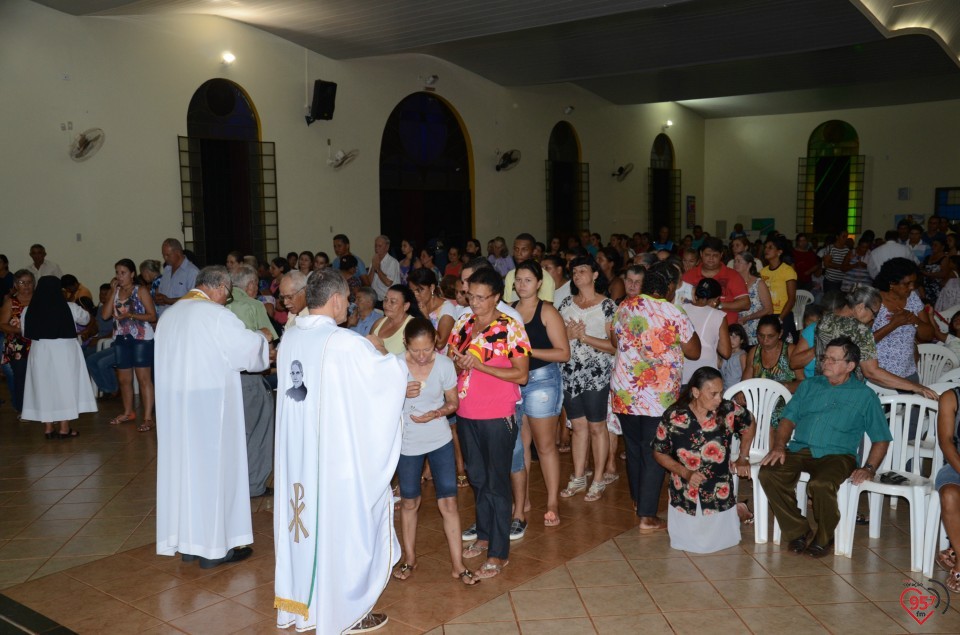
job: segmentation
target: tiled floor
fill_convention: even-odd
[[[935,612],[920,626],[899,604],[907,580],[912,578],[945,594],[940,587],[909,572],[907,505],[885,514],[882,538],[870,541],[863,526],[858,530],[853,559],[830,556],[821,561],[790,554],[771,544],[754,545],[752,527],[744,526],[742,545],[708,557],[673,551],[666,533],[639,536],[623,479],[609,488],[600,502],[589,504],[580,496],[561,504],[561,527],[542,527],[544,495],[538,468],[534,468],[531,489],[533,508],[528,536],[513,545],[509,564],[500,576],[468,589],[451,578],[440,520],[427,485],[418,538],[419,567],[408,582],[391,581],[378,605],[391,619],[381,634],[416,633],[463,635],[514,633],[816,633],[960,633],[960,598],[943,613]],[[137,433],[133,425],[114,427],[105,424],[120,406],[108,401],[97,415],[85,415],[76,425],[82,436],[68,441],[45,441],[38,424],[17,422],[8,406],[0,407],[0,590],[3,594],[80,633],[291,633],[274,629],[272,525],[269,499],[254,499],[255,554],[249,561],[209,571],[154,554],[155,435]],[[460,499],[463,519],[472,521],[472,495],[463,490]],[[564,455],[564,474],[569,473],[569,455]]]

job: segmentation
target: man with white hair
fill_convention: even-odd
[[[243,371],[240,376],[242,389],[247,451],[248,476],[251,498],[269,494],[267,482],[273,467],[274,409],[272,390],[262,373]],[[238,317],[248,330],[261,332],[272,341],[277,339],[277,334],[270,321],[263,303],[256,299],[259,279],[256,270],[251,265],[241,264],[236,267],[230,276],[233,285],[232,300],[226,307]]]
[[[294,325],[297,318],[308,314],[305,295],[307,282],[307,276],[298,270],[292,270],[283,276],[280,283],[278,300],[287,308],[288,314],[286,328]]]
[[[186,258],[181,242],[174,238],[168,238],[162,242],[162,256],[165,264],[159,286],[155,295],[155,303],[158,316],[163,314],[166,309],[194,287],[198,272],[198,268]]]
[[[276,555],[275,600],[278,628],[296,627],[297,631],[316,629],[317,634],[358,633],[375,630],[386,624],[387,616],[370,612],[385,587],[400,553],[393,522],[394,506],[390,483],[399,459],[402,429],[401,413],[407,388],[407,371],[397,357],[376,349],[370,341],[347,328],[337,328],[347,317],[349,289],[345,280],[334,268],[313,272],[307,283],[306,296],[310,314],[297,320],[295,327],[286,330],[278,352],[277,429],[277,455],[275,478],[274,537]],[[303,390],[291,393],[298,383]]]
[[[389,287],[399,282],[401,278],[400,266],[398,261],[389,254],[390,238],[384,235],[379,235],[374,242],[374,255],[368,273],[361,277],[365,285],[372,287],[378,296],[378,305],[382,303]]]
[[[264,371],[269,365],[270,344],[263,332],[247,330],[239,319],[225,307],[233,286],[225,266],[208,266],[197,274],[196,286],[160,317],[155,338],[156,402],[158,451],[157,462],[157,554],[173,556],[179,551],[186,563],[199,558],[201,569],[246,559],[252,552],[253,533],[247,479],[247,459],[240,371]]]

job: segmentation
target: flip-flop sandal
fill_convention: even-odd
[[[58,435],[60,439],[64,439],[77,437],[79,436],[79,432],[71,428],[65,433],[60,432]]]
[[[960,593],[960,570],[951,569],[948,574],[945,580],[945,585],[952,593]]]
[[[154,420],[150,419],[145,419],[141,425],[137,427],[138,432],[148,432],[154,429]]]
[[[604,485],[608,485],[618,480],[621,476],[617,473],[611,473],[605,472],[603,475],[603,481],[602,481]]]
[[[136,420],[136,414],[123,414],[116,417],[109,421],[109,425],[118,425],[122,423],[131,422]]]
[[[480,583],[482,581],[474,573],[467,569],[464,569],[458,576],[463,584],[466,586],[472,586]]]
[[[558,448],[558,452],[562,454],[569,453],[573,450],[572,449],[570,445],[560,445]]]
[[[404,562],[392,574],[394,578],[403,581],[409,579],[417,568],[418,564],[411,564]]]
[[[948,572],[949,572],[957,566],[957,559],[956,554],[952,547],[938,552],[936,556],[936,562],[939,567]]]
[[[482,580],[497,576],[501,572],[502,568],[508,565],[510,561],[503,561],[502,563],[496,564],[488,562],[481,566],[474,574],[474,576]]]
[[[639,526],[639,532],[642,534],[649,534],[657,532],[667,530],[667,525],[666,521],[659,520],[659,524],[654,527],[647,527]]]
[[[745,501],[743,502],[737,503],[737,511],[742,523],[750,525],[754,524],[755,519],[754,514],[750,511],[749,504]]]
[[[462,555],[463,558],[473,558],[483,554],[488,550],[488,545],[480,546],[476,543],[467,548],[463,550]]]
[[[560,525],[560,519],[558,515],[551,511],[549,511],[544,514],[544,526],[549,527],[554,527]]]
[[[457,488],[465,488],[469,487],[468,477],[464,474],[457,476]]]

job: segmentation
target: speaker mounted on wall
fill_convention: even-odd
[[[315,80],[314,87],[313,97],[309,114],[305,118],[306,122],[308,126],[317,120],[332,120],[335,106],[335,102],[337,87],[337,83],[321,80]]]

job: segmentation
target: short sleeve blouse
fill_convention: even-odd
[[[688,469],[703,474],[707,479],[697,488],[691,487],[677,475],[672,474],[669,483],[670,505],[687,514],[696,515],[698,496],[703,515],[716,514],[730,509],[736,503],[732,487],[732,476],[729,468],[731,444],[734,435],[738,436],[752,423],[749,412],[733,401],[723,400],[716,412],[710,412],[702,422],[688,407],[673,406],[665,412],[657,429],[652,446],[653,450],[672,457]]]
[[[411,420],[411,415],[418,415],[442,408],[445,402],[444,392],[456,386],[457,380],[455,366],[450,359],[438,354],[418,397],[405,399],[403,410],[403,422],[401,454],[408,456],[416,456],[425,454],[445,445],[453,438],[446,416],[423,423],[416,423]],[[406,369],[405,352],[397,356]],[[408,369],[408,382],[414,380]]]
[[[915,325],[902,325],[876,343],[877,355],[880,367],[887,371],[900,377],[909,377],[917,372],[914,356],[914,345],[917,329]],[[882,304],[880,309],[877,313],[873,325],[873,333],[890,323],[892,313]],[[916,292],[911,292],[906,301],[905,309],[917,315],[923,310],[923,304]]]
[[[563,389],[574,397],[586,391],[609,390],[614,356],[599,350],[578,340],[572,340],[570,344],[571,352],[570,359],[562,365]],[[609,325],[613,320],[616,310],[616,305],[610,298],[605,298],[599,303],[585,309],[578,306],[574,300],[575,296],[569,296],[562,301],[558,309],[564,320],[578,320],[584,322],[587,335],[601,339],[609,339]]]
[[[642,295],[625,300],[616,311],[614,327],[618,342],[616,361],[611,380],[612,406],[614,413],[659,417],[678,399],[684,360],[681,344],[690,340],[696,332],[693,324],[685,312],[668,301]]]

